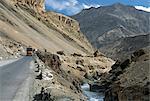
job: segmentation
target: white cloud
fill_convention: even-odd
[[[78,4],[78,1],[76,0],[46,0],[46,5],[47,5],[53,8],[53,9],[60,10],[67,9],[65,8],[76,6],[74,5]]]
[[[76,14],[80,12],[82,9],[86,9],[92,7],[96,7],[96,8],[100,6],[100,5],[95,4],[87,5],[83,3],[84,4],[80,4],[77,0],[46,0],[46,5],[57,11],[61,11],[59,12],[64,11],[69,15]]]
[[[141,10],[148,12],[150,12],[150,7],[139,6],[135,6],[136,9]]]
[[[97,8],[101,6],[97,4],[85,5],[87,4],[82,4],[83,8],[86,9],[93,7]]]

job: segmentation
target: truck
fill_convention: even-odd
[[[26,50],[26,56],[32,56],[33,52],[33,49],[30,47],[29,46]]]

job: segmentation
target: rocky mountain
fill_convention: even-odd
[[[139,50],[141,48],[145,48],[149,46],[150,44],[150,39],[149,41],[150,35],[150,34],[146,34],[148,35],[140,35],[132,37],[121,38],[114,42],[105,46],[106,47],[101,47],[101,49],[99,50],[103,51],[104,54],[106,54],[106,56],[109,56],[115,60],[120,59],[120,60],[124,60],[124,59],[128,58],[128,56],[132,54],[135,50]]]
[[[100,75],[99,79],[94,83],[90,85],[92,90],[94,91],[105,92],[105,96],[104,101],[148,101],[150,95],[149,91],[150,87],[149,78],[149,64],[150,58],[149,60],[150,39],[149,41],[150,35],[150,13],[143,11],[138,10],[131,6],[124,5],[119,3],[109,6],[103,6],[98,8],[94,8],[86,9],[81,12],[78,14],[72,17],[79,21],[81,28],[81,30],[87,37],[94,46],[96,48],[97,48],[103,52],[103,53],[117,61],[116,62],[111,68],[112,68],[108,73],[104,73]]]
[[[106,90],[105,91],[105,101],[130,101],[128,100],[134,101],[138,101],[136,100],[143,101],[149,101],[150,92],[149,91],[150,87],[149,76],[149,61],[150,63],[149,55],[150,47],[145,47],[147,48],[140,49],[134,52],[133,53],[133,54],[124,61],[118,61],[112,66],[112,70],[106,75],[101,77],[101,82],[100,84],[104,86],[102,87],[108,89]]]
[[[45,49],[48,51],[55,53],[62,50],[66,53],[70,54],[74,52],[78,53],[82,53],[85,54],[90,53],[93,51],[92,47],[84,36],[80,31],[80,29],[78,25],[78,22],[64,15],[55,13],[53,12],[46,12],[44,8],[44,0],[1,0],[0,3],[0,31],[1,35],[5,35],[10,38],[27,46],[31,46],[34,48],[43,50]]]
[[[83,94],[81,89],[81,85],[85,80],[87,81],[92,80],[96,78],[103,73],[108,72],[111,68],[114,63],[112,59],[105,57],[104,55],[97,51],[94,53],[92,45],[88,41],[85,36],[81,33],[78,22],[70,17],[50,11],[49,12],[45,11],[44,6],[44,0],[0,0],[0,60],[20,57],[26,55],[26,47],[31,47],[36,50],[33,57],[33,74],[33,87],[29,90],[31,90],[31,95],[26,95],[31,98],[31,101],[86,101],[87,98]]]
[[[148,101],[149,91],[149,81],[148,77],[149,67],[149,52],[148,41],[150,29],[149,28],[149,13],[137,10],[133,7],[127,6],[120,4],[116,4],[108,7],[92,8],[85,10],[79,14],[82,19],[80,23],[81,27],[82,33],[80,30],[79,23],[75,20],[67,16],[50,11],[48,13],[44,8],[44,0],[1,0],[0,3],[0,60],[7,57],[19,57],[24,54],[27,47],[31,47],[38,50],[35,53],[33,66],[34,70],[33,76],[33,86],[30,90],[31,95],[29,95],[32,101],[80,101],[88,101],[81,89],[81,85],[85,82],[91,84],[96,82],[101,88],[104,88],[105,97],[105,101],[122,101],[135,100]],[[111,59],[106,57],[100,51],[93,52],[93,47],[84,36],[82,32],[86,32],[87,37],[91,40],[92,44],[99,48],[108,55],[114,58],[118,58],[118,54],[121,54],[120,57],[125,54],[130,56],[123,61],[116,61],[116,63]],[[135,50],[141,47],[146,47],[146,48],[136,51],[131,56],[129,55]],[[82,21],[85,22],[82,26]]]
[[[143,43],[141,43],[137,41],[135,42],[134,40],[134,44],[130,43],[130,45],[128,46],[121,46],[122,45],[130,42],[128,42],[129,37],[133,37],[131,38],[132,40],[136,36],[138,36],[138,39],[142,39],[142,40],[139,40],[140,41],[145,40],[143,41],[147,43],[150,41],[145,37],[143,40],[143,35],[145,35],[150,34],[150,13],[144,11],[138,10],[134,7],[125,5],[118,3],[117,3],[110,6],[102,6],[98,8],[93,8],[86,9],[82,11],[78,14],[73,16],[74,19],[78,20],[80,24],[81,30],[95,47],[99,49],[110,57],[114,59],[116,59],[117,56],[120,57],[119,55],[121,55],[125,52],[125,53],[132,52],[128,48],[131,44],[133,45],[139,44],[137,45],[135,49],[132,45],[133,50],[139,49],[145,47],[145,44],[143,47]],[[120,51],[116,53],[116,50],[119,50],[119,48],[124,48],[124,52]],[[121,47],[116,47],[117,42],[120,46]],[[108,52],[108,50],[111,50],[111,52]],[[118,53],[121,52],[121,54],[120,53]]]

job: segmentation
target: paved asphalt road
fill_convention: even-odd
[[[16,95],[17,91],[21,88],[21,86],[24,82],[30,75],[28,74],[31,74],[31,70],[30,65],[31,65],[32,57],[24,57],[20,59],[19,60],[14,62],[1,67],[0,68],[0,101],[12,101]]]

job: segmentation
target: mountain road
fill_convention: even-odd
[[[30,98],[26,96],[28,95],[29,96],[29,91],[30,91],[29,89],[31,85],[32,81],[32,75],[31,77],[33,70],[33,65],[32,67],[33,58],[28,56],[29,57],[24,56],[26,57],[23,57],[16,61],[9,64],[3,65],[5,66],[0,66],[0,101],[20,101],[18,100],[22,101],[24,101],[20,99],[25,99],[23,98],[24,96],[27,101],[27,99]]]

